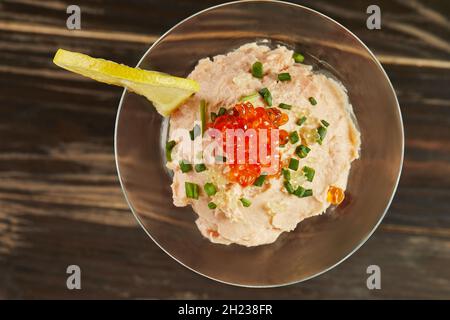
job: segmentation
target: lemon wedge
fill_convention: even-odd
[[[183,102],[200,89],[199,84],[194,80],[176,77],[166,74],[158,72],[129,67],[125,65],[102,59],[96,58],[80,53],[59,49],[56,53],[53,62],[57,65],[65,69],[104,83],[125,87],[129,90],[144,96],[152,102],[158,112],[163,116],[167,117],[180,106]]]

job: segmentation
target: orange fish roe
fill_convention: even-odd
[[[251,102],[243,102],[236,105],[226,113],[216,118],[212,123],[208,124],[208,128],[214,128],[222,132],[223,140],[223,151],[226,152],[226,129],[241,129],[245,132],[250,129],[254,129],[257,142],[260,138],[260,129],[266,129],[266,150],[267,159],[260,159],[260,150],[256,151],[257,157],[255,163],[250,163],[249,158],[250,158],[249,143],[251,136],[250,134],[246,136],[245,147],[245,163],[241,164],[237,164],[237,155],[238,143],[234,143],[233,147],[234,157],[229,157],[225,154],[227,158],[227,164],[229,167],[228,180],[232,182],[236,182],[245,187],[253,184],[261,174],[264,167],[270,167],[271,149],[272,142],[271,139],[271,130],[276,129],[289,121],[288,115],[275,108],[254,107]],[[282,145],[288,142],[289,134],[285,130],[279,129],[279,141],[274,141],[275,146]],[[278,168],[277,174],[281,168]]]
[[[219,235],[218,231],[212,229],[208,229],[207,231],[210,236],[214,238],[216,238],[220,236],[220,233]]]
[[[345,197],[345,193],[344,192],[341,188],[333,186],[330,186],[327,195],[327,201],[332,204],[335,205],[339,205],[343,201]]]

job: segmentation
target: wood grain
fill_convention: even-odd
[[[404,168],[397,195],[383,223],[371,239],[353,256],[330,272],[307,282],[282,288],[262,290],[237,288],[216,283],[195,274],[179,265],[161,251],[138,226],[125,203],[116,175],[113,151],[114,120],[121,89],[102,85],[58,69],[50,62],[55,50],[60,47],[135,65],[152,41],[180,20],[220,1],[146,1],[80,0],[76,2],[82,9],[82,31],[68,31],[65,27],[67,1],[2,0],[0,6],[0,298],[341,298],[450,298],[450,73],[450,1],[378,1],[382,11],[382,30],[370,31],[365,27],[366,9],[372,1],[297,1],[331,16],[357,34],[379,57],[392,81],[400,101],[406,129],[406,150]],[[65,289],[65,270],[68,264],[80,264],[83,274],[83,290],[75,292]],[[377,263],[382,269],[382,291],[369,291],[366,287],[366,266]]]

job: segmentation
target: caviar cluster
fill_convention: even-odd
[[[222,134],[223,140],[223,151],[226,158],[230,160],[227,163],[229,167],[228,178],[230,182],[236,182],[245,187],[254,184],[257,179],[264,173],[264,169],[272,165],[271,158],[275,152],[278,158],[280,153],[276,150],[272,150],[273,146],[277,147],[288,142],[289,135],[287,131],[278,128],[288,122],[288,115],[275,108],[254,107],[250,101],[237,104],[222,115],[216,117],[207,127],[219,130]],[[244,135],[246,141],[241,141],[242,136],[238,135],[233,135],[233,155],[226,154],[227,136],[226,132],[228,129],[237,130],[241,129],[249,134]],[[238,163],[238,147],[244,146],[245,159],[244,163]],[[251,142],[256,142],[256,152],[252,150],[257,156],[256,161],[250,161],[250,149],[255,147]],[[272,130],[277,130],[279,137],[276,141],[272,141]],[[261,158],[260,147],[267,148],[263,153],[266,158]],[[260,143],[260,139],[264,139],[265,143]],[[279,167],[277,173],[281,170]],[[254,130],[248,131],[250,129]]]

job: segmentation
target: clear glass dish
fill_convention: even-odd
[[[326,213],[301,222],[294,231],[282,234],[275,243],[251,248],[234,245],[227,246],[211,243],[202,237],[195,224],[196,215],[190,207],[178,208],[172,204],[171,179],[165,168],[164,148],[168,121],[160,116],[146,99],[125,90],[118,109],[115,136],[116,163],[121,184],[130,208],[143,229],[164,251],[181,264],[202,275],[221,282],[240,286],[265,287],[285,285],[309,279],[334,267],[358,249],[374,231],[387,211],[397,187],[403,160],[404,139],[401,113],[392,85],[380,64],[370,51],[355,35],[335,21],[320,13],[299,5],[273,1],[240,1],[213,7],[198,13],[179,23],[155,42],[138,64],[142,68],[164,72],[179,76],[187,76],[201,58],[226,53],[246,43],[266,39],[274,43],[282,43],[306,55],[305,63],[313,65],[319,70],[328,72],[342,82],[347,89],[360,128],[362,142],[361,157],[353,163],[346,192],[347,200],[336,208],[330,208]]]

